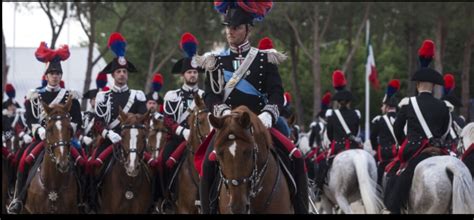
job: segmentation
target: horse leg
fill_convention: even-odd
[[[335,197],[336,200],[340,208],[343,212],[345,214],[352,214],[352,210],[350,205],[346,197],[340,192],[336,192]]]
[[[322,195],[321,196],[321,204],[319,213],[323,213],[324,212],[326,214],[333,214],[333,209],[334,205],[326,196]]]

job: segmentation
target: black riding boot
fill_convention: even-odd
[[[294,168],[293,173],[294,177],[297,187],[297,192],[295,196],[294,205],[295,213],[298,214],[308,214],[309,209],[308,208],[309,201],[308,186],[308,180],[306,172],[304,170],[304,159],[302,158],[297,158],[293,160]]]
[[[7,209],[7,213],[10,214],[18,214],[22,211],[24,202],[26,195],[26,189],[22,189],[25,187],[26,175],[22,173],[18,173],[18,174],[15,186],[14,195],[12,200]]]
[[[215,161],[209,161],[208,158],[213,149],[213,144],[214,140],[212,140],[210,145],[206,151],[203,163],[202,172],[203,174],[199,185],[199,189],[201,208],[202,214],[217,214],[218,205],[218,201],[210,196],[218,193],[212,191],[217,191],[217,184],[215,184],[215,178],[217,171],[217,166]]]
[[[315,182],[317,187],[322,191],[325,183],[326,182],[327,174],[329,167],[328,162],[325,160],[321,160],[318,165],[315,178]]]

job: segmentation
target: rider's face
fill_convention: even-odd
[[[60,82],[62,77],[62,73],[61,73],[54,71],[46,74],[46,79],[48,83],[48,85],[54,87],[58,86]]]
[[[226,26],[225,30],[228,43],[233,46],[238,46],[242,44],[246,39],[247,35],[247,29],[246,24],[242,24],[238,26]]]
[[[195,85],[198,81],[198,71],[195,69],[190,69],[185,72],[184,72],[183,76],[185,83],[185,84],[190,85]]]
[[[120,68],[116,70],[115,70],[112,75],[114,79],[115,85],[120,86],[120,87],[126,85],[128,80],[128,70],[124,68]]]

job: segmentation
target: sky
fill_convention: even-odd
[[[37,2],[31,3],[36,7],[30,10],[20,7],[19,6],[15,16],[15,6],[14,2],[2,2],[2,27],[7,47],[38,47],[41,41],[44,41],[50,44],[52,36],[51,29],[48,17],[42,10]],[[56,44],[56,46],[63,44],[67,44],[71,47],[78,47],[81,42],[85,42],[87,38],[78,21],[74,19],[66,19],[63,29]]]

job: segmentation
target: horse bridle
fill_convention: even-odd
[[[126,159],[125,158],[131,153],[137,153],[139,156],[142,155],[146,147],[144,148],[140,151],[137,151],[137,149],[127,150],[125,150],[121,144],[117,144],[119,145],[115,145],[113,148],[114,157],[119,160],[122,164],[125,163]],[[130,125],[122,125],[121,128],[122,131],[128,129],[146,129],[146,126],[143,124],[134,124]],[[119,148],[120,152],[116,152],[116,147],[119,146]],[[146,140],[145,138],[143,141],[146,142]],[[117,155],[118,154],[121,156],[117,157]],[[146,143],[145,142],[145,147],[146,145]]]
[[[198,116],[202,113],[209,113],[209,111],[206,107],[205,109],[200,109],[196,111],[194,111],[194,115],[195,119],[194,122],[194,126],[197,130],[198,139],[202,141],[206,136],[205,134],[204,136],[199,125],[201,124],[201,121],[200,121]]]
[[[157,133],[161,132],[165,134],[168,133],[168,129],[165,127],[161,128],[158,128],[160,129],[154,128],[149,131],[151,131],[155,132],[156,135]],[[146,145],[146,150],[147,150],[152,153],[153,153],[159,150],[160,149],[153,149],[153,147],[149,144]],[[161,140],[156,140],[157,142]]]
[[[53,151],[54,148],[62,146],[66,146],[70,145],[70,141],[59,140],[59,141],[52,143],[51,144],[47,138],[46,139],[46,150],[50,157],[52,162],[54,163],[58,160],[57,159],[54,154]],[[66,115],[61,115],[49,116],[44,119],[46,119],[46,123],[48,123],[51,121],[60,121],[64,119],[66,119],[70,120],[70,115],[68,114],[64,114]],[[70,151],[68,151],[67,153],[68,158],[70,155]],[[70,127],[71,133],[72,131],[72,127]]]
[[[264,175],[267,169],[270,155],[267,155],[267,157],[263,166],[259,172],[257,164],[258,160],[258,146],[254,143],[253,150],[252,148],[253,162],[253,167],[254,167],[250,176],[242,178],[234,179],[229,179],[225,177],[222,171],[221,166],[219,166],[219,172],[222,179],[222,181],[226,187],[227,189],[229,184],[231,184],[236,187],[242,184],[246,184],[250,183],[250,190],[248,195],[247,195],[249,198],[255,198],[259,192],[263,189],[262,184],[263,183],[262,178]],[[248,200],[250,204],[250,199]]]

